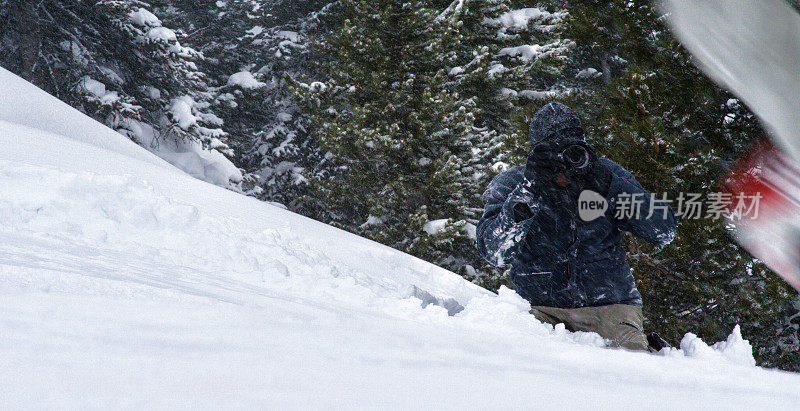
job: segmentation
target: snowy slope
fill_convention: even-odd
[[[0,91],[16,87],[21,93],[0,93],[0,276],[0,408],[276,407],[491,408],[504,407],[546,409],[566,406],[591,409],[646,408],[794,408],[800,401],[800,375],[753,368],[749,347],[737,333],[713,349],[689,334],[682,348],[659,356],[606,349],[596,333],[570,333],[538,323],[527,311],[529,305],[505,288],[498,297],[469,283],[454,274],[407,255],[275,207],[191,178],[116,134],[0,69]],[[451,317],[454,310],[455,300],[466,308]]]
[[[134,142],[111,135],[113,131],[40,90],[33,85],[17,78],[0,66],[0,121],[7,121],[66,136],[76,140],[161,166],[171,164],[196,178],[228,188],[231,182],[239,182],[242,178],[240,170],[220,152],[203,148],[199,141],[173,141],[169,144],[158,140],[152,127],[145,124],[128,119],[126,123],[130,133],[144,146],[157,155],[150,155]],[[184,105],[183,109],[173,114],[187,117],[187,121],[194,121],[190,107]],[[91,80],[99,85],[100,90],[96,91],[100,98],[106,91],[102,84],[90,79],[83,79],[84,83]]]

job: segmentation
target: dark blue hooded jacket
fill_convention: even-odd
[[[628,171],[612,161],[602,158],[599,161],[611,171],[612,179],[606,198],[610,204],[610,211],[603,217],[587,222],[577,217],[577,212],[528,186],[524,174],[525,166],[514,167],[497,176],[484,193],[485,206],[484,213],[477,227],[477,239],[479,251],[487,261],[498,266],[511,265],[511,280],[517,292],[533,305],[567,308],[616,304],[642,305],[641,297],[626,259],[626,251],[621,245],[622,231],[627,231],[655,245],[666,245],[674,238],[677,224],[671,209],[665,204],[659,205],[667,210],[666,214],[659,208],[649,217],[651,197]],[[565,106],[556,103],[556,110],[570,115],[535,115],[531,129],[532,144],[566,135],[570,138],[582,137],[582,130],[575,130],[577,115]],[[638,194],[642,201],[638,218],[614,219],[615,206],[613,200],[624,194]],[[518,222],[514,219],[514,207],[520,203],[528,204],[533,216]],[[552,103],[544,108],[553,111]]]

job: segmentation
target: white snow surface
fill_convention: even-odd
[[[141,26],[146,26],[157,27],[162,25],[161,21],[152,13],[146,9],[140,7],[138,10],[130,13],[129,16],[134,23],[135,24]]]
[[[227,85],[232,86],[238,86],[245,89],[257,89],[266,86],[266,83],[261,82],[257,80],[251,72],[247,71],[242,71],[232,74],[228,79]]]
[[[177,42],[177,37],[176,33],[172,30],[162,26],[152,28],[147,32],[147,36],[151,39],[167,43]]]
[[[97,122],[4,69],[0,66],[0,121],[6,121],[69,137],[75,140],[112,151],[163,167],[169,167],[168,163],[174,165],[193,177],[225,187],[242,180],[242,172],[220,152],[204,148],[199,141],[175,141],[167,143],[158,138],[154,129],[147,124],[130,120],[125,121],[124,127],[140,144],[159,157],[151,155],[143,150],[132,141],[125,139],[118,141],[120,137],[115,131]],[[171,114],[179,121],[181,126],[191,127],[198,119],[192,114],[191,107],[195,103],[188,97],[176,99],[171,106]],[[107,92],[104,84],[85,76],[80,86],[103,101],[119,97],[116,92]]]
[[[753,367],[751,349],[737,328],[727,341],[710,347],[689,334],[678,348],[655,355],[603,348],[604,341],[595,333],[572,333],[540,323],[527,313],[530,305],[505,287],[495,296],[452,273],[392,249],[188,176],[116,133],[40,93],[8,93],[0,87],[0,274],[0,409],[41,408],[430,408],[621,409],[638,408],[727,409],[789,409],[800,403],[800,375]],[[0,70],[0,85],[14,80]]]
[[[537,8],[523,8],[525,9],[512,10],[503,14],[498,18],[492,21],[500,24],[506,28],[523,29],[527,27],[530,21],[544,17],[548,17],[552,14]]]
[[[193,113],[192,108],[195,104],[191,97],[185,96],[173,99],[170,106],[170,112],[173,118],[183,130],[187,130],[197,123],[197,118]]]
[[[429,235],[434,235],[440,232],[445,229],[448,223],[448,219],[436,219],[438,220],[433,220],[426,222],[423,226],[423,230]]]
[[[537,57],[541,54],[542,47],[538,45],[521,45],[523,46],[510,47],[501,49],[498,54],[501,55],[507,55],[513,57],[517,57],[524,62],[528,62]]]

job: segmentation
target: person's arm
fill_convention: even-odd
[[[656,246],[662,246],[670,243],[676,235],[677,222],[670,206],[657,199],[655,203],[651,205],[651,194],[638,183],[631,173],[612,161],[603,158],[603,163],[611,171],[612,177],[607,196],[610,204],[614,207],[621,198],[620,194],[625,197],[625,201],[631,201],[639,204],[639,213],[634,212],[632,216],[615,216],[616,210],[611,211],[618,222],[621,230],[629,232]],[[654,211],[652,215],[648,216],[652,206]],[[666,213],[662,210],[666,209]]]
[[[532,195],[525,187],[525,180],[520,174],[518,179],[516,175],[500,174],[489,186],[483,196],[486,203],[483,215],[477,226],[477,245],[480,253],[488,262],[496,266],[503,266],[509,263],[519,248],[519,244],[523,241],[532,223],[534,215],[534,204]]]

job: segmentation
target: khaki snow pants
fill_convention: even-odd
[[[568,309],[540,306],[533,306],[530,312],[541,322],[552,324],[564,323],[565,327],[570,331],[579,331],[596,332],[602,337],[611,341],[611,347],[620,347],[631,350],[648,350],[648,345],[646,337],[643,331],[643,315],[642,308],[638,306],[619,304],[605,306]]]

